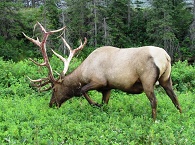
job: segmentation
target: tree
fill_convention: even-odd
[[[149,17],[148,16],[148,9],[141,6],[139,5],[144,4],[138,0],[134,2],[136,3],[132,3],[131,14],[131,21],[130,25],[127,30],[125,34],[129,37],[128,43],[131,47],[134,46],[138,46],[149,45],[148,38],[146,31],[147,21]]]
[[[147,28],[147,32],[151,42],[156,45],[163,47],[170,55],[173,59],[176,56],[180,55],[180,48],[182,44],[180,43],[183,41],[187,34],[187,29],[189,25],[190,18],[190,14],[185,8],[182,0],[175,1],[175,0],[168,1],[166,0],[152,0],[152,7],[150,13],[150,20],[148,21]]]
[[[24,7],[23,3],[17,2],[13,2],[1,1],[0,4],[0,22],[1,20],[0,27],[1,27],[0,32],[0,57],[3,57],[4,60],[8,60],[12,59],[14,61],[18,61],[25,58],[29,56],[31,56],[32,52],[31,46],[32,48],[35,47],[30,44],[26,40],[22,34],[22,32],[27,32],[33,36],[32,31],[32,27],[35,23],[41,19],[40,10],[39,8],[28,9],[24,8]]]
[[[68,37],[69,44],[73,44],[75,45],[77,44],[79,39],[84,39],[82,38],[86,37],[88,38],[88,34],[86,33],[89,28],[89,25],[88,25],[90,21],[88,18],[89,13],[90,15],[90,10],[88,6],[88,1],[84,0],[66,0],[66,3],[67,7],[65,10],[65,22],[67,27],[66,31],[68,35],[69,34],[70,37],[66,36]]]
[[[1,37],[0,39],[1,43],[0,48],[0,56],[3,56],[4,60],[13,59],[17,59],[17,58],[21,52],[21,39],[20,41],[23,24],[21,21],[22,18],[19,12],[19,5],[15,3],[3,1],[1,2],[0,3],[0,22],[1,20],[0,27],[0,33]]]
[[[127,32],[128,24],[128,0],[124,0],[118,1],[119,0],[114,0],[108,5],[107,16],[108,20],[107,22],[111,29],[110,31],[112,36],[113,45],[119,47],[127,47],[127,44],[128,38],[125,34],[126,30]]]
[[[152,2],[152,6],[153,6],[150,12],[150,19],[148,23],[147,24],[147,32],[150,39],[155,45],[158,45],[162,47],[171,54],[172,57],[173,55],[172,51],[176,46],[177,48],[176,44],[172,43],[176,41],[176,39],[173,28],[172,21],[171,22],[172,18],[171,13],[172,12],[169,7],[170,5],[170,3],[166,2],[163,0],[158,0],[160,1],[154,0]]]
[[[97,11],[96,4],[96,0],[93,0],[94,10],[94,37],[95,35],[94,39],[95,37],[94,44],[95,48],[97,45]]]
[[[111,45],[111,40],[110,31],[111,29],[107,22],[108,18],[107,16],[107,12],[108,2],[105,0],[94,0],[92,5],[91,10],[94,13],[89,17],[92,21],[90,22],[91,30],[88,30],[88,35],[89,33],[92,37],[91,38],[91,42],[95,42],[94,43],[90,43],[95,47],[103,45]]]
[[[45,2],[43,6],[43,12],[48,22],[47,24],[50,30],[51,29],[56,29],[62,26],[61,25],[59,22],[60,16],[60,10],[57,6],[57,3],[60,1],[58,0],[49,0],[45,1]]]

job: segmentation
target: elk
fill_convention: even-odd
[[[136,48],[126,48],[122,49],[110,46],[105,46],[98,48],[91,53],[75,70],[67,75],[65,75],[68,69],[69,64],[73,56],[79,51],[81,51],[87,42],[86,38],[82,45],[82,41],[79,47],[73,50],[68,44],[64,38],[62,38],[64,43],[70,51],[69,55],[67,59],[52,50],[53,53],[62,60],[64,64],[64,68],[62,72],[59,77],[55,80],[53,73],[47,54],[46,46],[46,42],[49,35],[58,32],[63,31],[66,27],[56,30],[47,32],[43,26],[38,22],[37,23],[42,30],[43,36],[41,43],[38,38],[36,40],[27,36],[23,33],[26,38],[28,39],[40,48],[44,61],[44,62],[40,64],[32,60],[36,65],[40,66],[44,66],[48,68],[48,76],[49,77],[35,80],[29,78],[33,85],[39,88],[44,87],[47,83],[52,85],[46,90],[52,89],[52,96],[50,100],[49,106],[51,107],[54,105],[60,107],[62,103],[68,100],[74,96],[84,96],[90,105],[100,106],[102,105],[93,101],[88,94],[88,91],[92,90],[96,90],[102,93],[102,104],[104,103],[108,104],[110,96],[111,89],[118,89],[131,94],[139,94],[145,92],[146,95],[150,102],[152,110],[152,117],[155,121],[156,117],[157,101],[154,92],[155,83],[158,81],[172,101],[172,102],[181,114],[182,111],[177,98],[173,90],[171,76],[171,60],[169,56],[164,49],[158,47],[152,46],[147,46]]]

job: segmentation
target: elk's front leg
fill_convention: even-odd
[[[101,104],[99,104],[93,101],[86,92],[84,93],[83,94],[85,98],[88,102],[89,104],[94,106],[101,107]]]
[[[91,99],[87,93],[89,90],[96,90],[101,87],[102,87],[102,84],[95,82],[90,82],[90,83],[82,87],[81,92],[86,99],[90,105],[92,105],[100,107],[103,106],[95,102]]]

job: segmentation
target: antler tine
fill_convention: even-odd
[[[50,83],[50,81],[48,77],[47,78],[43,78],[35,80],[34,80],[27,76],[27,77],[30,81],[32,84],[32,86],[37,87],[39,91],[41,91],[50,90],[48,88],[43,90],[40,90],[40,88]],[[51,88],[50,86],[49,88]]]
[[[87,38],[85,36],[84,40],[85,38],[84,44],[82,44],[82,40],[80,46],[72,51],[75,51],[73,53],[75,54],[79,51],[83,49],[87,42]]]
[[[35,24],[35,28],[37,23],[40,27],[43,33],[47,33],[44,27],[38,22]]]
[[[57,30],[50,31],[50,33],[54,33],[59,32],[65,29],[67,27],[65,26]],[[63,34],[63,33],[62,32],[62,34]]]
[[[67,72],[69,64],[71,59],[70,60],[70,55],[68,59],[66,59],[59,54],[57,53],[52,49],[51,49],[54,54],[63,61],[64,65],[64,69],[63,69],[62,73],[64,76],[66,72]]]
[[[43,26],[38,22],[37,23],[40,27],[44,34],[45,33],[49,33],[50,34],[62,31],[63,30],[67,27],[65,26],[59,29],[47,32]]]
[[[72,51],[72,49],[63,37],[60,38],[62,39],[64,43],[67,47],[69,50],[70,51]]]
[[[25,37],[36,45],[40,47],[41,43],[37,37],[37,40],[34,39],[29,37],[23,32],[22,32]]]
[[[61,38],[63,41],[65,45],[66,45],[70,52],[68,59],[66,59],[59,54],[57,53],[52,49],[51,49],[54,54],[63,61],[64,65],[64,68],[62,72],[62,75],[65,75],[67,71],[71,60],[73,56],[72,51],[73,51],[71,47],[70,46],[62,36]]]
[[[79,46],[81,50],[83,49],[87,42],[87,38],[85,36],[84,38],[85,40],[83,45],[81,40],[81,45]]]
[[[39,66],[45,66],[45,62],[41,63],[41,64],[30,58],[28,59],[33,62],[35,64]]]
[[[27,77],[30,81],[34,83],[39,82],[40,82],[50,79],[48,78],[43,78],[34,80],[27,76]]]

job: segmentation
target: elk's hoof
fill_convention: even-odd
[[[101,104],[96,103],[92,104],[92,106],[96,107],[100,107],[98,108],[102,107],[102,104]]]

